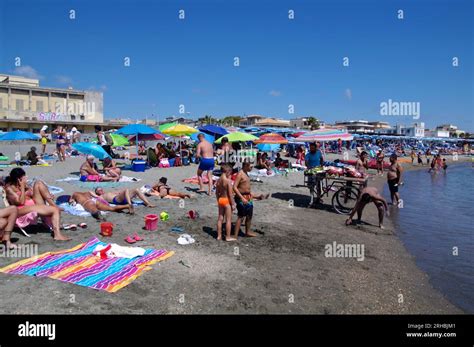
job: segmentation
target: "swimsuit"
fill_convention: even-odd
[[[114,197],[112,201],[113,204],[118,205],[128,205],[127,201],[125,200],[120,202],[119,200],[118,202],[116,198],[118,197]]]
[[[199,166],[199,169],[203,171],[209,171],[214,169],[214,158],[201,158]]]
[[[242,218],[243,217],[247,217],[252,218],[253,214],[253,206],[252,195],[249,193],[242,193],[242,196],[249,202],[245,205],[238,195],[235,196],[235,200],[238,213],[238,217]]]
[[[226,207],[230,205],[230,202],[228,198],[226,197],[220,197],[218,200],[218,206],[226,208],[224,207]]]
[[[24,228],[30,225],[35,224],[36,224],[38,216],[37,212],[32,211],[22,216],[18,216],[16,220],[16,225],[21,228]],[[26,206],[34,206],[35,204],[34,200],[30,199],[25,199],[25,201],[24,205],[18,205],[17,209],[21,210],[20,209]],[[21,192],[17,192],[19,199],[21,196]]]

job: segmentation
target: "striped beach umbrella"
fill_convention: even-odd
[[[328,141],[336,141],[340,139],[344,141],[350,140],[354,139],[352,135],[342,130],[338,129],[320,129],[314,131],[308,132],[297,137],[296,140],[303,142],[314,142],[321,141],[319,142]]]

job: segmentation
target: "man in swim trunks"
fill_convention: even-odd
[[[99,174],[99,172],[95,169],[94,164],[94,156],[90,155],[88,155],[85,162],[81,165],[80,170],[80,181],[85,182],[89,181],[93,182],[106,181],[118,181],[120,177],[112,177]]]
[[[387,181],[391,195],[392,205],[394,205],[396,200],[397,205],[400,199],[400,196],[398,192],[398,188],[401,182],[402,169],[401,165],[397,161],[397,155],[393,153],[390,157],[390,165],[387,176],[388,181]]]
[[[221,167],[222,174],[216,184],[216,195],[218,206],[217,236],[217,240],[222,240],[222,224],[225,217],[226,223],[226,234],[225,241],[236,241],[237,239],[231,236],[232,218],[232,211],[235,210],[236,205],[233,197],[233,193],[232,184],[230,179],[232,174],[232,167],[228,164],[223,164]]]
[[[346,225],[349,225],[353,223],[352,217],[357,213],[357,223],[361,223],[362,213],[367,204],[373,202],[378,210],[379,226],[382,230],[384,228],[383,223],[384,213],[389,215],[388,209],[388,205],[385,199],[379,194],[378,190],[374,187],[365,187],[362,191],[357,201],[355,206],[346,221]]]
[[[250,179],[248,175],[252,168],[251,162],[247,161],[243,163],[242,170],[237,175],[233,187],[235,195],[235,201],[238,213],[238,217],[234,231],[234,238],[237,239],[243,219],[245,218],[245,235],[248,237],[253,237],[258,235],[250,231],[253,214],[253,199],[260,200],[268,198],[270,194],[262,194],[256,195],[251,193]]]
[[[211,195],[212,186],[213,184],[212,177],[212,173],[214,169],[214,152],[212,144],[207,141],[202,133],[198,135],[199,143],[197,147],[196,153],[196,157],[200,159],[200,163],[197,172],[198,179],[200,188],[199,189],[200,192],[203,192],[203,184],[201,175],[205,171],[207,171],[208,183],[208,195]]]
[[[99,187],[95,189],[94,193],[105,200],[109,203],[116,205],[129,205],[131,213],[135,212],[134,211],[132,199],[137,197],[144,202],[145,206],[150,207],[157,207],[151,204],[142,192],[138,189],[131,189],[133,190],[126,189],[119,191],[106,192],[103,188]]]
[[[128,205],[124,205],[110,206],[107,201],[102,198],[91,192],[75,192],[71,197],[69,203],[77,203],[83,206],[84,209],[90,213],[95,219],[100,220],[106,220],[101,216],[100,211],[118,212],[127,209],[133,214],[133,207]]]
[[[158,183],[154,185],[151,189],[147,194],[155,196],[159,196],[162,198],[169,196],[172,196],[182,198],[182,199],[187,198],[191,198],[191,194],[182,193],[174,190],[169,186],[167,184],[167,178],[165,177],[161,177]]]

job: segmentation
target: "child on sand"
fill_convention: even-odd
[[[232,174],[232,169],[228,164],[223,164],[221,167],[222,174],[216,184],[216,195],[218,206],[217,236],[217,240],[222,240],[222,224],[225,217],[226,223],[226,234],[225,241],[236,241],[237,239],[231,236],[232,218],[232,212],[236,207],[235,202],[233,196],[233,190],[230,178]]]

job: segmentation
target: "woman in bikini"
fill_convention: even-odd
[[[16,225],[22,228],[36,223],[38,216],[43,217],[46,224],[51,228],[55,240],[67,241],[71,239],[62,234],[60,230],[60,210],[53,201],[54,197],[49,191],[46,185],[41,181],[36,181],[31,189],[27,184],[27,177],[25,171],[19,167],[11,170],[10,174],[5,181],[5,189],[7,197],[7,201],[12,205],[17,206],[18,210],[18,216],[16,220]]]
[[[117,179],[117,181],[120,180],[121,174],[121,169],[116,166],[116,163],[112,158],[108,157],[103,160],[103,166],[107,176]]]
[[[183,198],[191,198],[191,194],[182,193],[174,190],[169,186],[167,184],[167,178],[165,177],[161,177],[158,183],[154,185],[150,191],[149,190],[148,195],[159,196],[162,198],[169,196]]]
[[[377,170],[377,174],[379,174],[383,176],[383,170],[384,158],[384,154],[382,149],[381,149],[377,152],[376,156]]]
[[[57,127],[53,132],[56,136],[56,147],[58,154],[59,161],[65,161],[66,159],[66,153],[65,155],[66,147],[66,132],[63,128],[62,126],[57,126]]]
[[[129,205],[122,205],[110,206],[108,202],[96,194],[92,192],[76,192],[70,197],[69,204],[80,204],[87,211],[97,220],[106,220],[101,216],[100,211],[114,212],[118,212],[128,208],[130,214],[133,214],[133,206]]]
[[[98,171],[95,169],[94,164],[94,156],[90,155],[88,155],[85,162],[81,165],[80,170],[80,181],[85,182],[114,181],[118,181],[120,177],[113,177],[105,175],[100,175]]]

